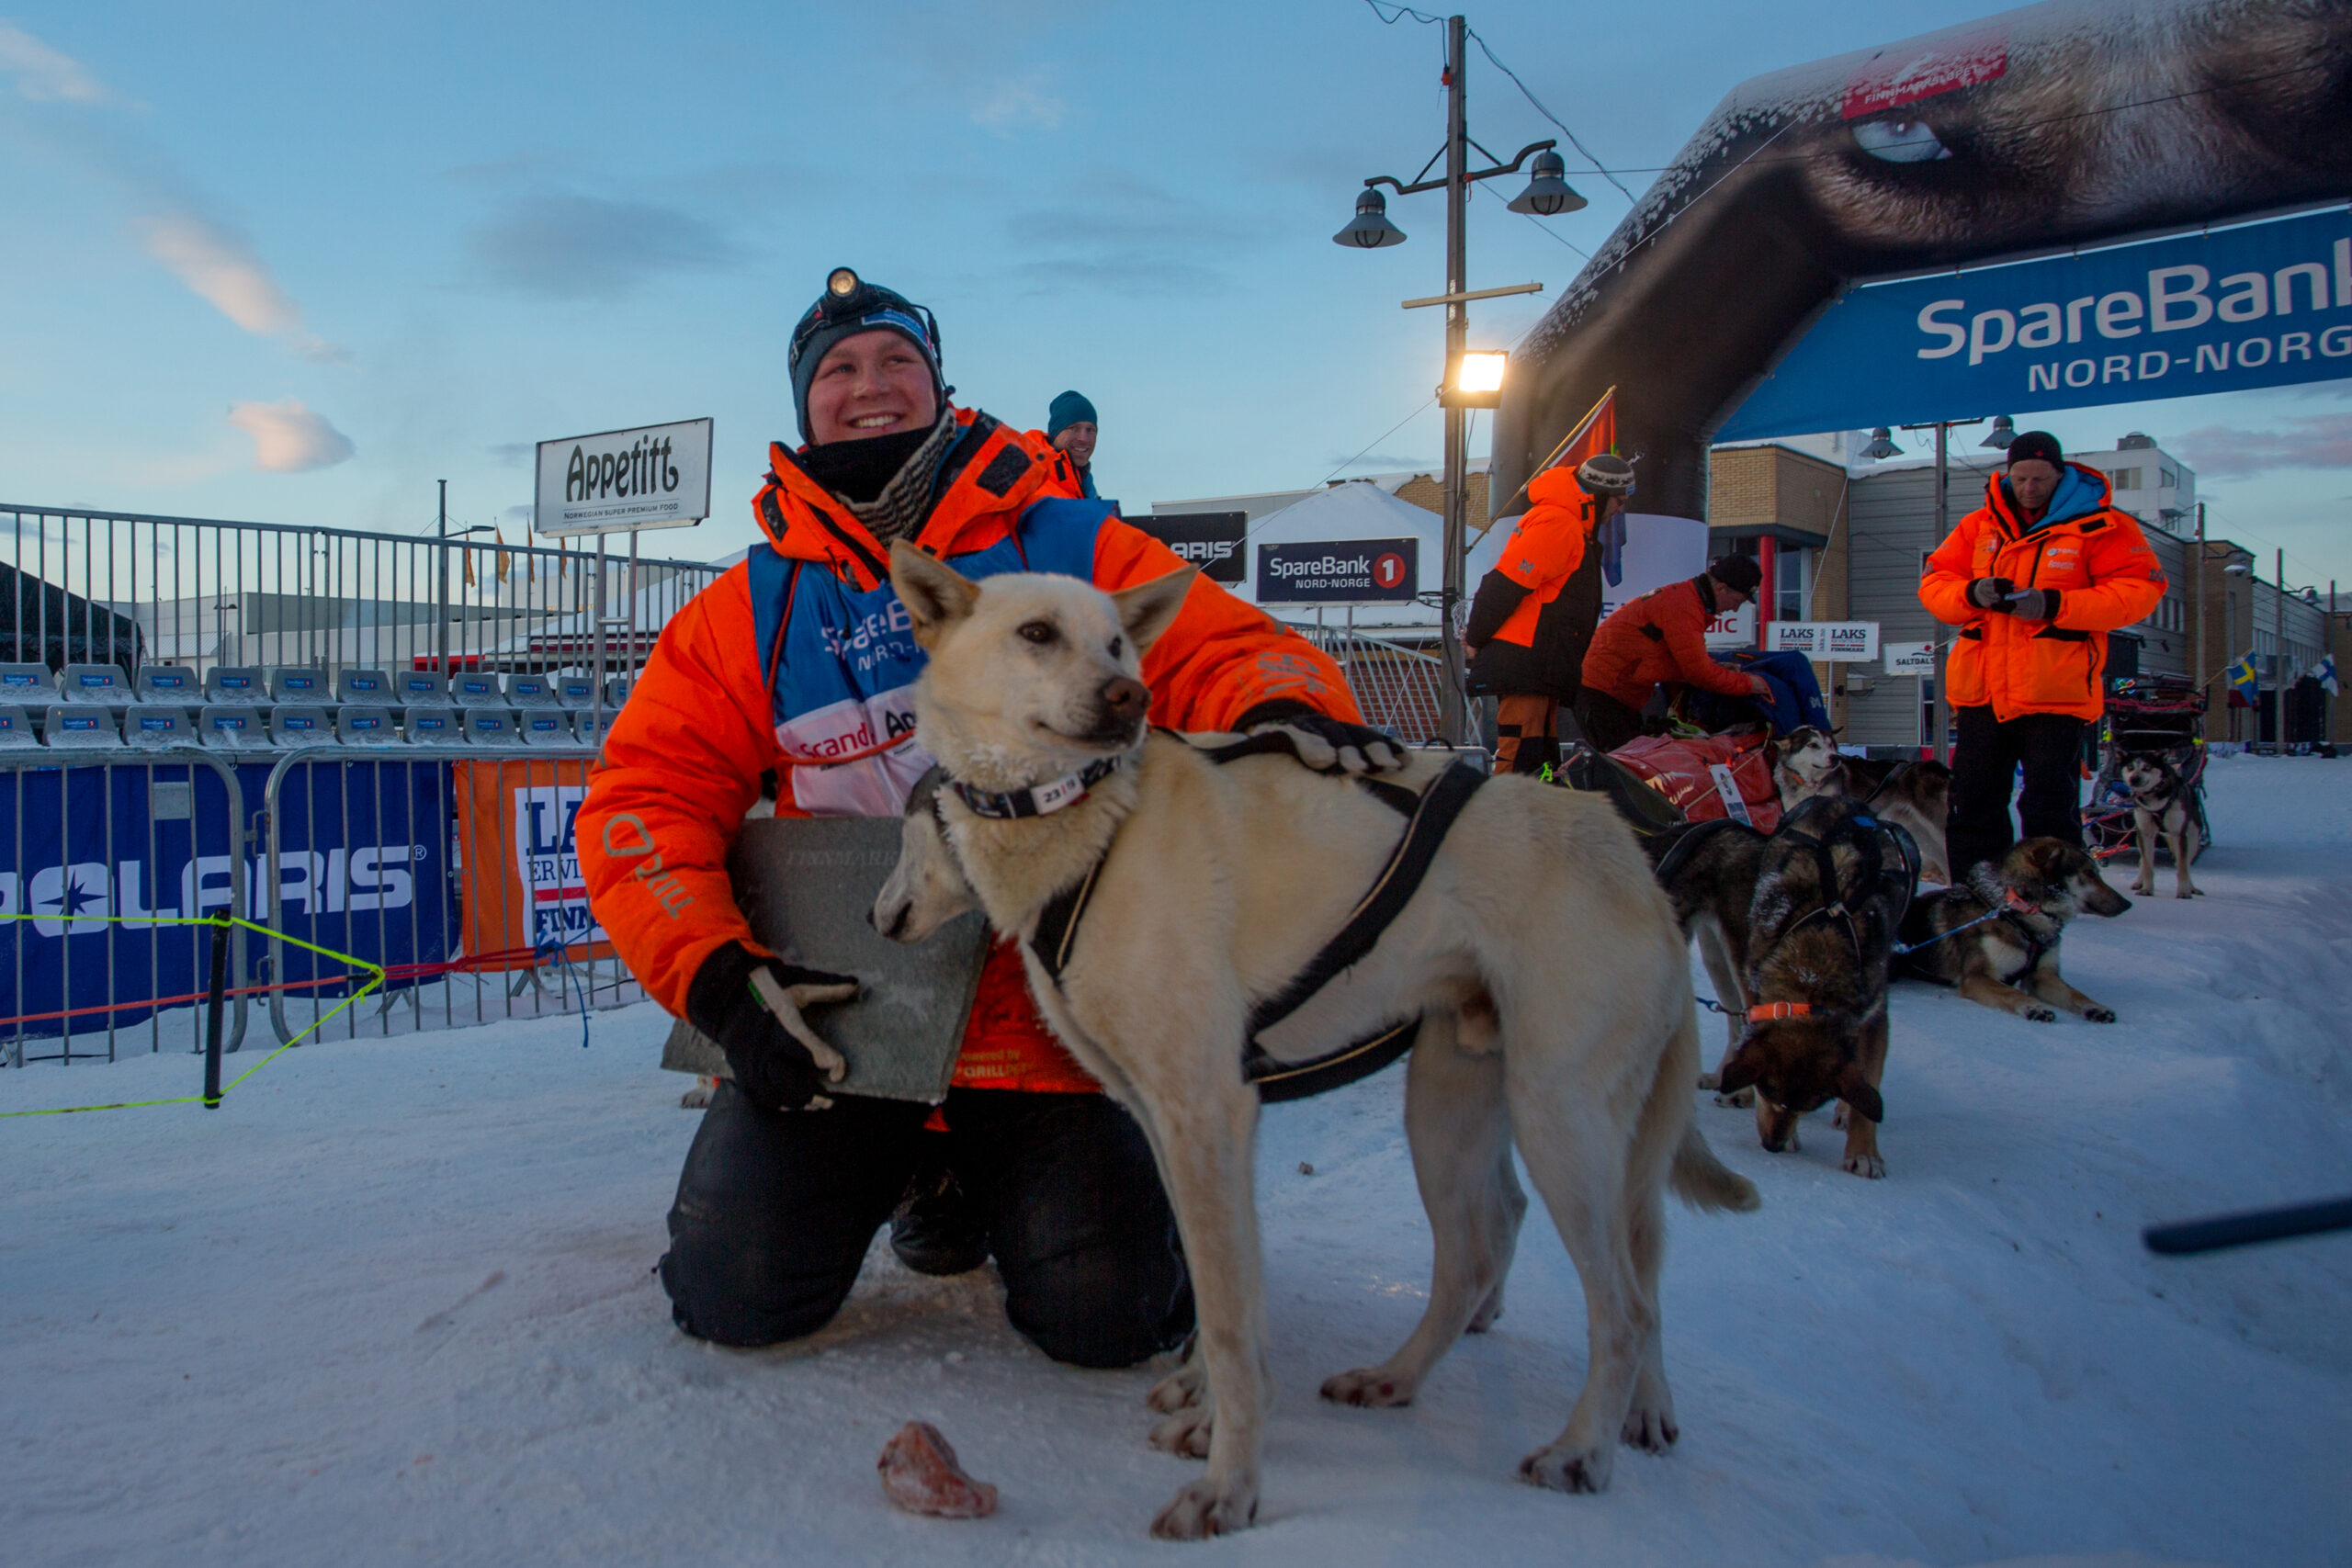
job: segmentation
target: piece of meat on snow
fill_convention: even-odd
[[[926,1422],[909,1422],[885,1447],[876,1461],[882,1488],[889,1502],[909,1512],[942,1517],[968,1518],[987,1517],[996,1511],[997,1487],[973,1480],[960,1469],[955,1451],[939,1429]]]

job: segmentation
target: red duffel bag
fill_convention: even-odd
[[[1781,814],[1773,771],[1766,751],[1768,737],[1760,733],[1744,736],[1682,737],[1642,737],[1611,753],[1680,808],[1688,819],[1696,822],[1739,816],[1762,832],[1775,829]],[[1728,803],[1735,798],[1739,804],[1736,810]]]

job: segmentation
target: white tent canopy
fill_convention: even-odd
[[[1442,519],[1436,513],[1401,500],[1373,482],[1347,482],[1323,490],[1262,518],[1251,528],[1241,550],[1248,561],[1246,580],[1234,590],[1254,604],[1258,592],[1257,546],[1269,543],[1291,544],[1409,537],[1418,541],[1418,589],[1433,596],[1442,586]],[[1419,603],[1358,605],[1351,615],[1355,626],[1436,628],[1438,617],[1432,605]],[[1492,564],[1510,528],[1506,525],[1472,540],[1463,592],[1469,595]],[[1295,621],[1314,621],[1317,605],[1279,603],[1266,607],[1280,618]],[[1348,620],[1350,612],[1341,605],[1326,605],[1321,611],[1328,625]]]

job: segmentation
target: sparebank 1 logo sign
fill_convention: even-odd
[[[1857,288],[1837,302],[1716,434],[1721,440],[2113,403],[2352,377],[2352,215],[2338,208],[2324,213],[2070,255]]]
[[[520,877],[531,914],[533,945],[558,940],[567,943],[605,940],[605,934],[591,913],[586,885],[576,847],[574,820],[587,792],[584,784],[520,785],[512,791],[514,812],[514,842]]]

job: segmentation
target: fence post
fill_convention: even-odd
[[[223,1010],[230,937],[233,928],[226,918],[212,921],[212,936],[207,998],[206,1053],[203,1100],[206,1109],[218,1109],[220,1098]]]

